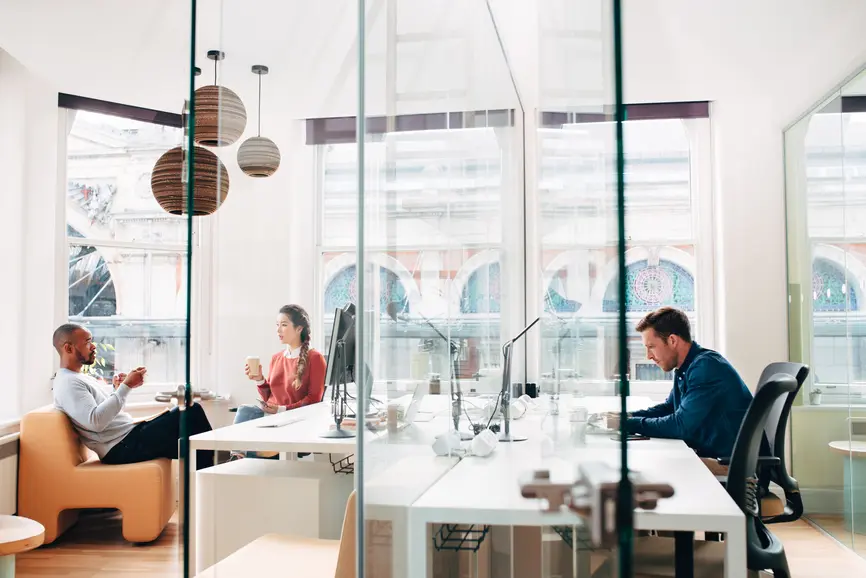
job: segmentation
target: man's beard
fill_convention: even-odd
[[[75,352],[77,353],[77,358],[80,363],[84,365],[94,365],[96,358],[96,353],[94,352],[86,357],[79,352]]]

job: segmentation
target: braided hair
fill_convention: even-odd
[[[311,327],[309,315],[303,308],[297,305],[286,305],[281,308],[279,313],[287,316],[295,327],[301,327],[301,346],[296,377],[293,385],[295,389],[300,389],[304,375],[306,372],[309,354],[311,337]]]

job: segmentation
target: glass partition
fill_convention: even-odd
[[[363,166],[365,183],[359,212],[357,195],[350,195],[353,224],[329,227],[327,220],[340,211],[337,176],[333,150],[325,160],[323,260],[331,261],[332,249],[357,246],[362,272],[357,287],[364,325],[363,353],[358,360],[372,372],[371,409],[363,436],[362,476],[365,528],[365,576],[422,576],[423,561],[435,576],[502,575],[512,552],[510,526],[493,528],[483,516],[474,520],[448,519],[422,503],[455,492],[446,488],[461,476],[465,453],[481,428],[492,425],[503,382],[503,344],[525,324],[523,289],[523,206],[520,101],[488,6],[484,1],[420,3],[401,0],[384,3],[365,1],[364,116]],[[416,528],[383,509],[397,494],[408,504],[418,501],[423,516],[435,516]],[[523,382],[523,361],[514,360],[510,382]],[[339,145],[353,151],[352,161],[359,160],[355,144]],[[331,285],[338,282],[341,268],[324,266],[335,273]],[[342,271],[354,270],[354,263],[343,260]],[[500,434],[487,431],[495,443]]]
[[[862,453],[866,445],[866,380],[864,372],[863,292],[866,288],[864,230],[864,216],[861,208],[863,159],[866,152],[866,89],[866,75],[858,73],[785,132],[788,238],[790,359],[808,364],[812,370],[794,408],[792,422],[792,470],[799,483],[808,519],[862,555],[866,555],[866,472]]]
[[[207,415],[217,431],[191,436],[188,449],[216,451],[216,466],[189,473],[186,556],[192,573],[211,567],[229,577],[232,552],[268,544],[270,532],[292,540],[340,540],[338,567],[358,559],[358,576],[578,576],[588,564],[616,564],[616,551],[583,548],[589,538],[581,519],[564,511],[555,527],[536,501],[518,497],[521,477],[543,467],[573,478],[584,461],[603,462],[618,480],[626,446],[610,439],[612,430],[584,436],[575,422],[618,411],[629,373],[620,316],[621,286],[602,287],[596,317],[575,324],[574,289],[601,286],[601,275],[624,268],[621,140],[617,136],[612,3],[602,1],[499,4],[482,0],[431,2],[365,0],[355,5],[279,3],[259,0],[239,5],[214,0],[196,2],[191,87],[188,142],[175,159],[184,189],[165,187],[163,201],[190,216],[191,372],[188,398],[213,400]],[[685,206],[676,242],[687,247],[691,234],[689,177],[680,175],[674,201]],[[559,378],[610,382],[603,392],[575,386],[554,400],[547,367]],[[688,147],[675,125],[665,138],[680,163]],[[630,544],[631,519],[620,524],[624,545]],[[579,68],[563,85],[563,68]],[[549,110],[567,121],[549,124]]]

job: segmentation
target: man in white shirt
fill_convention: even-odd
[[[136,463],[158,458],[177,459],[180,433],[180,413],[177,408],[163,413],[150,420],[136,424],[128,413],[122,411],[130,391],[143,385],[147,368],[139,367],[126,374],[117,374],[113,380],[114,390],[107,394],[102,383],[82,372],[82,366],[93,364],[96,358],[96,347],[88,330],[77,324],[64,324],[54,332],[53,343],[60,357],[60,368],[54,380],[53,393],[55,406],[68,416],[85,446],[94,451],[103,463],[110,464]],[[212,430],[201,406],[194,403],[186,412],[189,436]],[[197,469],[213,466],[213,452],[198,451]]]

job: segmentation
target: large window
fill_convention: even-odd
[[[366,144],[367,170],[367,197],[366,240],[369,266],[379,269],[366,277],[373,283],[369,308],[374,310],[374,373],[376,379],[426,379],[430,373],[438,373],[445,380],[452,374],[448,347],[435,330],[459,343],[458,377],[473,380],[500,364],[500,322],[508,291],[503,289],[503,204],[520,203],[506,166],[511,150],[512,128],[508,126],[510,114],[500,111],[476,117],[472,127],[449,128],[385,133]],[[324,335],[330,335],[334,309],[356,301],[357,147],[353,142],[319,145],[320,187],[320,312]],[[515,267],[513,275],[523,274]]]
[[[484,379],[498,380],[502,340],[524,325],[524,294],[541,302],[542,340],[529,336],[528,348],[540,347],[536,364],[542,384],[555,377],[591,391],[611,393],[619,372],[616,342],[616,259],[615,152],[612,123],[584,115],[543,113],[536,146],[538,212],[526,206],[514,142],[520,137],[509,125],[393,132],[373,135],[366,144],[367,213],[365,237],[372,269],[367,277],[373,284],[369,304],[375,311],[376,379],[424,379],[430,373],[450,374],[447,348],[426,322],[461,344],[457,374],[485,390]],[[625,127],[628,303],[628,322],[632,328],[643,314],[662,305],[674,305],[689,313],[698,341],[714,346],[713,310],[710,127],[706,102],[661,106],[661,112],[644,105]],[[330,333],[334,309],[356,300],[357,148],[353,142],[318,142],[320,201],[320,301],[318,309],[325,336]],[[630,362],[626,371],[646,394],[666,394],[672,378],[647,361],[639,335],[632,329],[628,335]],[[528,283],[527,255],[537,254],[542,283],[537,288]],[[398,319],[390,320],[387,304],[397,303]],[[539,232],[536,239],[524,238],[528,227]],[[317,134],[316,120],[307,135]]]
[[[788,134],[786,146],[792,163],[799,147],[805,181],[802,188],[789,187],[789,219],[799,212],[800,218],[791,224],[791,234],[802,236],[801,242],[793,243],[789,235],[789,269],[800,272],[804,318],[812,318],[804,333],[804,358],[811,364],[813,388],[823,390],[823,403],[837,404],[866,403],[866,310],[863,305],[866,285],[866,214],[863,210],[866,178],[866,110],[862,96],[843,95],[833,100]]]
[[[548,114],[539,133],[540,149],[539,196],[543,306],[545,322],[540,359],[542,381],[554,379],[590,393],[610,391],[620,372],[617,348],[617,266],[615,224],[615,145],[612,122],[585,116]],[[630,359],[626,370],[637,392],[660,395],[670,388],[671,377],[648,360],[639,335],[633,329],[642,314],[668,304],[688,312],[695,338],[706,346],[713,346],[711,177],[709,156],[710,136],[709,117],[686,106],[686,118],[677,118],[677,105],[662,105],[661,115],[647,114],[624,125],[626,172],[626,307],[629,330],[627,338]],[[650,110],[650,105],[643,105],[641,113]]]
[[[151,193],[150,178],[153,164],[167,150],[181,143],[182,129],[88,111],[68,109],[67,176],[66,216],[69,257],[68,295],[70,320],[85,325],[93,334],[98,350],[97,363],[88,370],[108,381],[114,373],[142,365],[148,368],[147,384],[133,393],[133,401],[152,401],[155,391],[172,389],[185,381],[185,354],[187,239],[185,218],[170,215],[161,209]]]

